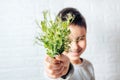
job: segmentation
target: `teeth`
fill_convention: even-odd
[[[75,51],[69,50],[69,52],[73,52],[78,53],[82,51],[83,50]]]

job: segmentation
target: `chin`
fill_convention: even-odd
[[[76,60],[80,59],[80,55],[76,56],[71,55],[68,57],[72,60]]]
[[[69,58],[72,60],[76,60],[80,59],[80,55],[83,53],[79,52],[81,53],[74,53],[70,52],[69,54]]]
[[[69,59],[73,60],[77,60],[81,58],[79,57],[72,57]]]

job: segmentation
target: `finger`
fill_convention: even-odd
[[[55,79],[56,78],[58,78],[62,76],[63,74],[64,67],[62,67],[62,69],[58,72],[53,72],[52,74],[48,72],[47,73],[48,76]]]
[[[67,55],[69,53],[65,51],[61,54]]]
[[[61,77],[62,72],[60,75],[55,75],[47,74],[48,76],[49,77],[53,79],[57,79],[57,78]]]
[[[50,62],[48,63],[56,64],[60,63],[60,61],[54,58],[52,58],[47,55],[45,58],[45,61]]]
[[[45,62],[45,67],[46,67],[50,69],[58,68],[61,67],[61,64],[63,65],[63,63],[58,63],[59,62],[53,63],[48,60],[52,59],[53,60],[51,57],[47,56],[45,58],[44,64]],[[57,60],[55,59],[55,61],[59,61]]]
[[[65,56],[63,54],[59,54],[61,55],[57,55],[55,58],[58,60],[63,61],[65,60]]]
[[[63,67],[63,63],[56,64],[52,64],[48,62],[45,62],[45,67],[49,69],[56,70],[54,69],[59,69],[62,65]]]
[[[63,54],[56,56],[56,59],[61,61],[61,62],[65,63],[65,64],[70,62],[69,58],[65,55]]]
[[[68,67],[64,67],[64,69],[62,73],[62,75],[66,75],[68,71],[69,68]]]
[[[56,70],[49,69],[47,68],[45,69],[47,73],[53,75],[57,75],[63,72],[64,68],[62,65],[59,69],[54,69]]]

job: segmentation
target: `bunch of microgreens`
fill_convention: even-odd
[[[41,25],[39,25],[41,30],[42,30],[42,35],[40,34],[41,35],[36,37],[36,40],[37,38],[38,42],[42,42],[42,43],[46,49],[47,50],[47,54],[51,57],[53,58],[57,55],[60,55],[63,51],[67,51],[69,50],[69,46],[70,42],[69,37],[70,31],[68,27],[70,23],[74,18],[75,17],[70,14],[68,14],[66,19],[67,19],[66,21],[62,21],[60,17],[57,17],[55,21],[51,19],[50,14],[48,11],[44,11],[43,13],[44,19],[45,20],[43,20],[39,23],[37,23]]]

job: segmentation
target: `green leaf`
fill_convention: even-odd
[[[47,54],[51,57],[55,57],[55,56],[60,54],[64,51],[68,51],[69,49],[70,40],[69,39],[70,29],[69,31],[68,27],[70,23],[70,20],[73,20],[74,16],[73,18],[69,13],[67,20],[68,21],[62,21],[58,16],[56,21],[55,21],[51,19],[50,14],[48,11],[44,11],[43,14],[44,18],[45,19],[40,22],[41,30],[45,33],[41,36],[36,37],[39,39],[37,40],[43,43],[45,48],[46,48],[47,52]]]

